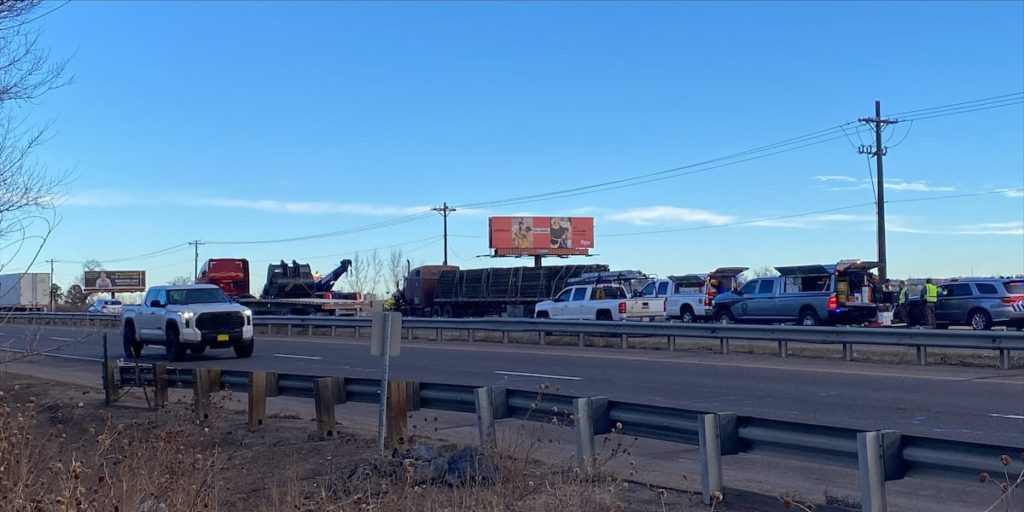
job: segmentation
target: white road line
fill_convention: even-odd
[[[1004,418],[1017,419],[1024,420],[1024,415],[1013,415],[993,414],[989,414],[990,417],[999,417]]]
[[[290,358],[299,359],[321,360],[323,358],[316,356],[290,355],[291,354],[274,354],[274,357]]]
[[[51,340],[64,341],[74,341],[75,339],[76,338],[58,337],[50,337]]]
[[[549,375],[545,374],[527,373],[520,372],[502,371],[495,371],[494,373],[498,374],[516,376],[534,377],[564,380],[582,380],[582,377],[565,376]]]

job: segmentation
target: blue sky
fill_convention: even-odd
[[[51,170],[73,170],[59,224],[39,259],[111,261],[193,241],[253,241],[338,231],[404,216],[444,202],[461,205],[587,185],[673,168],[799,136],[873,114],[874,99],[893,113],[1024,91],[1024,2],[806,3],[584,3],[72,2],[40,21],[54,56],[69,56],[75,84],[52,93],[25,111],[32,122],[54,122],[54,136],[35,156]],[[781,265],[875,257],[872,205],[783,220],[733,225],[873,201],[868,167],[852,124],[847,138],[714,170],[609,191],[531,203],[457,212],[450,217],[451,262],[465,267],[530,264],[527,260],[484,260],[488,214],[584,214],[596,216],[596,261],[663,275],[703,271],[718,265]],[[888,205],[890,275],[938,276],[1024,272],[1024,197],[1016,189],[1024,188],[1024,109],[1020,105],[899,124],[886,133],[891,149],[885,161],[888,200],[899,200],[1009,190],[981,196]],[[290,243],[202,246],[201,257],[248,257],[260,275],[268,260],[299,259],[323,271],[355,251],[400,244],[414,262],[440,262],[441,219],[435,216],[378,230]],[[191,249],[184,245],[166,255],[106,264],[111,269],[147,269],[152,284],[192,272]],[[57,264],[57,283],[70,282],[82,268],[71,262]],[[638,232],[705,227],[712,228],[636,236]]]

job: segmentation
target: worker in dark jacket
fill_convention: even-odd
[[[896,320],[900,322],[906,322],[909,326],[909,321],[908,308],[910,296],[909,290],[907,287],[906,281],[901,280],[898,285],[897,305],[896,312]]]

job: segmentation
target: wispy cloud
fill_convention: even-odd
[[[60,205],[93,208],[134,206],[144,204],[151,205],[229,209],[254,210],[275,213],[306,215],[343,214],[365,216],[397,216],[413,214],[428,210],[429,206],[411,206],[321,201],[285,201],[269,199],[249,199],[239,198],[154,196],[146,194],[132,195],[119,191],[107,191],[93,190],[74,193],[63,200]]]
[[[909,182],[898,179],[891,179],[886,181],[885,186],[885,190],[899,190],[906,191],[929,192],[947,192],[956,190],[956,188],[951,186],[935,186],[922,181]]]
[[[997,235],[1024,236],[1024,222],[1010,221],[1012,222],[1004,222],[986,223],[970,225],[956,226],[951,230],[951,234],[964,235]]]
[[[859,180],[855,178],[849,176],[839,175],[819,175],[812,178],[817,181],[828,182],[832,181],[849,182],[858,182]]]
[[[1002,195],[1012,198],[1024,198],[1024,189],[1016,188],[1018,189],[1008,188],[1003,189],[998,189],[997,191],[1002,193]]]
[[[629,223],[642,226],[698,223],[712,225],[721,225],[729,223],[736,219],[732,216],[721,214],[706,210],[667,206],[652,206],[648,207],[635,208],[607,215],[605,219],[609,221]]]
[[[866,215],[846,214],[822,214],[818,215],[798,218],[770,220],[759,221],[747,224],[751,226],[805,229],[820,228],[827,224],[844,223],[863,223],[874,222],[874,217]]]

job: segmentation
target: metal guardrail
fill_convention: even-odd
[[[494,446],[495,438],[494,420],[513,419],[571,426],[576,432],[577,461],[582,471],[591,468],[596,455],[594,436],[615,433],[700,447],[705,501],[722,490],[721,457],[744,453],[771,456],[838,467],[859,468],[864,511],[885,511],[884,483],[909,477],[923,477],[968,480],[982,472],[1002,475],[1001,455],[1009,455],[1013,461],[1007,469],[1017,474],[1024,466],[1019,456],[1024,448],[903,435],[891,430],[865,432],[852,429],[693,410],[504,388],[432,383],[404,383],[411,406],[388,417],[407,418],[409,410],[426,409],[477,414],[481,443]],[[128,386],[156,386],[156,397],[165,396],[167,387],[193,388],[197,405],[208,400],[209,392],[224,389],[249,393],[250,425],[258,424],[253,419],[254,409],[265,411],[265,404],[255,406],[253,382],[267,383],[257,391],[267,396],[311,398],[317,402],[318,426],[333,429],[333,406],[347,402],[380,403],[381,380],[205,369],[174,368],[160,362],[154,365],[124,364],[109,358],[103,367],[107,392]],[[214,381],[214,388],[203,388]]]
[[[402,321],[408,337],[412,338],[414,330],[434,330],[436,340],[441,340],[443,331],[466,331],[473,342],[475,332],[497,332],[503,334],[503,341],[507,342],[509,333],[535,333],[539,344],[544,345],[548,334],[578,336],[578,346],[585,346],[584,335],[618,337],[622,348],[628,348],[628,338],[667,338],[669,350],[675,350],[677,339],[718,339],[722,353],[728,353],[730,340],[777,343],[779,356],[788,357],[788,342],[824,345],[842,345],[844,359],[853,360],[853,345],[917,348],[917,363],[926,364],[928,348],[950,348],[998,351],[998,366],[1005,369],[1011,366],[1011,351],[1024,351],[1024,332],[1010,331],[977,331],[850,327],[811,327],[780,325],[688,324],[670,322],[600,321],[571,321],[501,318],[459,319],[412,317]],[[357,337],[372,325],[370,317],[293,316],[261,316],[254,318],[254,326],[286,327],[286,334],[291,335],[296,327],[305,329],[305,333],[312,335],[315,329],[330,329],[332,337],[338,329],[354,329]],[[68,322],[76,326],[114,327],[120,323],[117,315],[85,313],[11,313],[9,318],[47,325]]]

